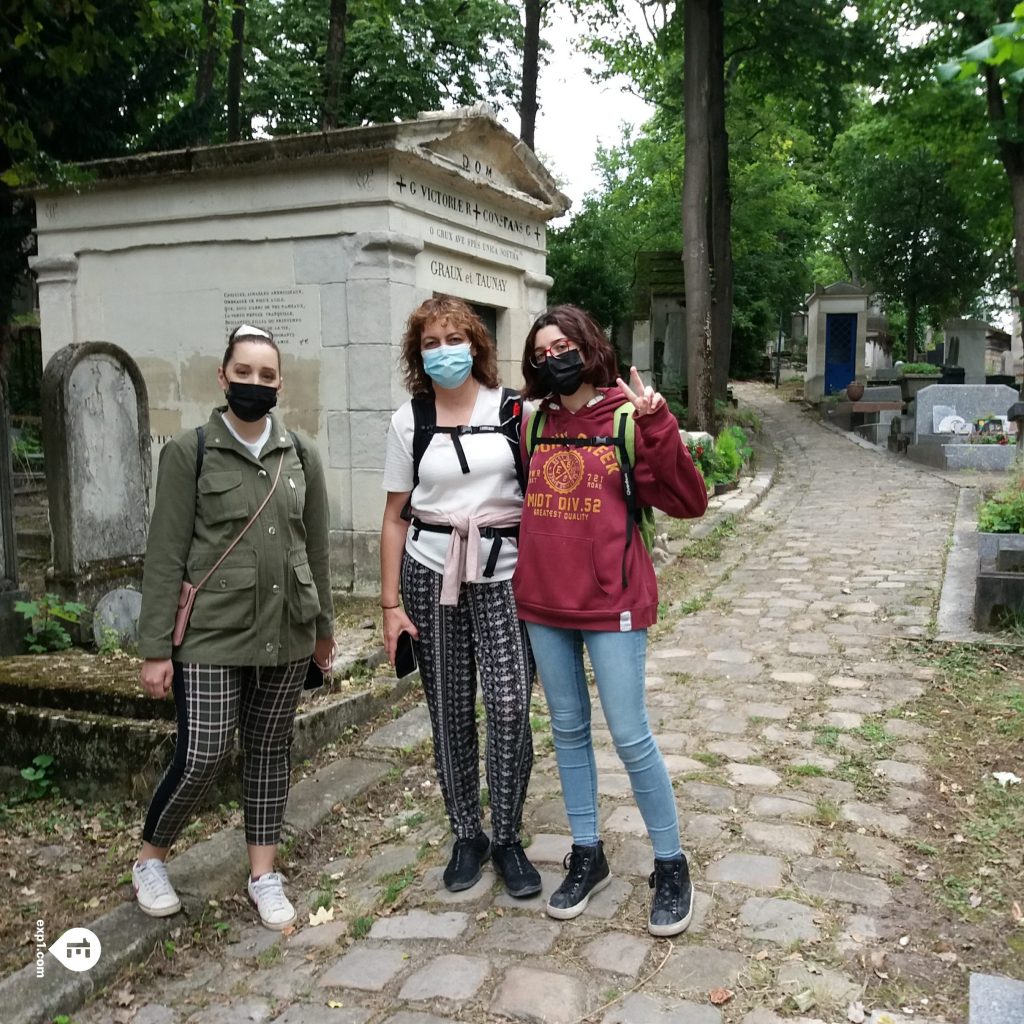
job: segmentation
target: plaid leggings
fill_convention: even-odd
[[[432,724],[435,765],[446,809],[456,838],[473,838],[481,829],[479,753],[476,713],[477,673],[478,667],[486,715],[486,769],[494,841],[502,845],[517,842],[533,759],[532,735],[529,719],[535,665],[523,623],[518,620],[510,581],[463,584],[457,606],[440,605],[442,576],[405,554],[402,563],[402,592],[405,609],[419,631],[419,667]]]
[[[279,841],[289,785],[290,753],[295,713],[302,690],[308,659],[274,667],[240,667],[174,663],[173,689],[178,727],[174,756],[153,796],[144,825],[143,839],[158,847],[170,847],[186,825],[233,751],[235,732],[239,732],[243,758],[243,806],[247,844],[272,845]]]

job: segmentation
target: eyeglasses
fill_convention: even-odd
[[[557,358],[562,356],[576,348],[575,344],[569,340],[564,338],[558,340],[546,349],[535,350],[529,361],[534,368],[538,368],[545,363],[549,357]]]

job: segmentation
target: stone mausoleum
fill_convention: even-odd
[[[38,279],[44,363],[70,343],[101,342],[116,344],[136,360],[148,390],[154,463],[167,438],[204,420],[222,398],[215,378],[229,330],[243,321],[271,328],[282,348],[284,385],[280,405],[287,423],[315,437],[328,470],[336,585],[369,591],[378,579],[378,534],[384,499],[380,486],[385,436],[391,413],[406,397],[398,367],[400,339],[407,316],[424,298],[446,292],[473,303],[495,336],[503,381],[518,383],[521,345],[532,320],[546,305],[551,279],[545,274],[546,223],[570,205],[532,151],[501,126],[487,107],[421,115],[414,121],[108,160],[88,165],[96,180],[82,189],[37,194],[38,255],[32,263]]]

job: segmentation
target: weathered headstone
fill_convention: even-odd
[[[48,571],[48,586],[66,600],[82,601],[90,606],[115,583],[140,582],[147,531],[148,498],[151,473],[149,417],[146,385],[134,360],[119,347],[102,341],[65,346],[50,359],[44,370],[42,387],[43,441],[47,467],[47,483],[53,542],[53,565]]]
[[[28,598],[27,593],[19,588],[10,446],[10,436],[6,379],[0,372],[0,655],[24,653],[25,619],[14,610],[14,603]]]
[[[97,603],[93,615],[93,635],[96,646],[100,649],[108,639],[115,639],[119,648],[134,647],[138,642],[138,625],[142,601],[141,592],[135,589],[117,588],[103,595]]]

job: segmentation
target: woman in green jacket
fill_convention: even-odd
[[[142,847],[132,873],[140,909],[152,916],[167,916],[181,907],[163,864],[170,848],[233,750],[235,730],[239,730],[243,757],[243,804],[250,869],[248,891],[265,927],[282,930],[296,919],[274,865],[289,784],[289,756],[295,713],[311,657],[326,671],[333,654],[327,492],[318,450],[312,442],[287,431],[272,412],[282,384],[279,351],[269,332],[244,324],[232,333],[217,377],[228,405],[214,410],[206,426],[176,436],[162,450],[145,562],[139,644],[142,688],[156,699],[173,692],[178,726],[174,756],[153,797],[144,826]],[[199,584],[241,532],[270,492],[269,501],[235,546],[198,591],[185,636],[177,646],[172,639],[182,581]]]

